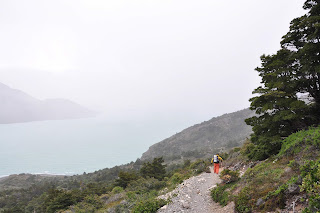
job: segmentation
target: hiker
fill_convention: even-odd
[[[211,163],[214,163],[214,173],[219,174],[219,163],[223,161],[223,159],[217,154],[216,156],[215,154],[211,161]]]

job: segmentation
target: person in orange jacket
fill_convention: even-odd
[[[223,159],[217,154],[216,156],[215,154],[211,161],[211,163],[214,163],[214,173],[219,174],[219,163],[223,161]]]

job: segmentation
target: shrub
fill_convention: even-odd
[[[190,166],[191,162],[189,159],[185,159],[187,160],[184,160],[183,167],[185,168],[189,166]]]
[[[248,187],[246,187],[242,189],[238,195],[238,196],[235,197],[235,209],[240,213],[250,213],[252,211],[249,203],[250,199],[249,191]]]
[[[128,184],[132,181],[136,180],[140,177],[134,172],[130,172],[120,171],[118,177],[118,179],[116,179],[116,185],[121,187],[126,188]]]
[[[247,139],[243,145],[240,149],[240,153],[245,156],[248,156],[252,151],[255,147],[255,146],[251,141]]]
[[[152,190],[158,190],[165,187],[166,186],[166,182],[162,181],[160,181],[154,178],[150,178],[144,179],[145,178],[140,178],[139,180],[133,181],[128,185],[127,190],[130,191],[137,191],[135,192],[143,193],[148,192]]]
[[[236,147],[232,149],[229,154],[236,153],[234,152],[238,152],[242,149],[240,147]]]
[[[66,209],[77,202],[77,199],[75,195],[71,192],[60,190],[53,189],[48,191],[48,195],[46,199],[45,200],[44,204],[46,207],[46,212],[51,213],[57,212],[59,210],[64,210]]]
[[[234,171],[227,169],[225,169],[221,172],[220,177],[224,183],[231,183],[239,180],[240,179],[239,175],[240,177],[239,171]]]
[[[190,169],[194,169],[193,170],[195,174],[199,174],[206,171],[208,166],[204,160],[198,160],[194,162],[190,165]]]
[[[92,213],[97,212],[98,209],[103,207],[103,203],[100,198],[96,195],[90,195],[86,197],[85,197],[83,201],[79,203],[78,203],[74,206],[69,208],[74,212],[81,213]]]
[[[112,192],[113,194],[117,194],[123,192],[124,190],[122,187],[118,186],[117,186],[113,188]]]
[[[97,207],[97,209],[102,207],[103,205],[103,203],[99,197],[100,196],[94,195],[89,195],[85,197],[83,201],[83,202],[93,205],[96,209]]]
[[[167,201],[162,199],[157,199],[153,198],[155,199],[150,199],[145,201],[141,201],[133,208],[132,213],[156,213],[158,209],[167,204]]]
[[[232,199],[232,195],[231,194],[227,189],[231,188],[231,191],[237,185],[233,182],[235,182],[239,180],[239,173],[238,171],[234,171],[227,169],[226,169],[221,172],[220,177],[223,180],[224,184],[221,184],[211,190],[211,196],[213,200],[223,206],[227,205],[230,199],[231,200]]]
[[[228,187],[228,185],[218,185],[218,186],[212,189],[211,192],[211,196],[214,201],[219,203],[220,205],[224,206],[228,204],[230,193],[226,191],[225,191]]]
[[[291,160],[288,165],[291,169],[295,171],[299,171],[299,166],[300,168],[299,162],[298,164],[295,160]]]
[[[279,207],[281,209],[285,208],[286,203],[284,202],[286,201],[285,196],[285,192],[288,188],[290,184],[293,184],[297,182],[297,178],[298,177],[294,176],[292,178],[285,183],[278,187],[276,190],[272,191],[271,191],[265,196],[266,202],[264,205],[264,210],[269,211],[274,211],[276,207]]]
[[[179,173],[175,173],[171,178],[172,179],[170,179],[173,184],[179,184],[183,182],[183,175]]]
[[[229,153],[225,152],[220,152],[219,155],[223,160],[227,160],[229,156]]]
[[[320,161],[306,161],[305,165],[301,166],[301,174],[303,178],[303,180],[301,190],[307,192],[307,193],[309,197],[309,206],[306,210],[306,212],[319,212],[320,210]]]

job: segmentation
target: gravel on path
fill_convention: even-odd
[[[216,186],[221,181],[218,174],[213,173],[213,169],[210,168],[211,173],[203,173],[197,176],[192,177],[186,180],[182,183],[174,190],[164,195],[159,196],[159,198],[166,199],[170,197],[172,202],[158,210],[158,213],[172,213],[176,212],[193,213],[213,213],[211,212],[227,213],[234,212],[234,204],[232,203],[224,207],[222,207],[218,204],[213,201],[210,195],[210,190]]]

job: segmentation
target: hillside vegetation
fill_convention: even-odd
[[[229,166],[220,176],[226,182],[212,190],[212,198],[224,206],[231,201],[235,202],[235,208],[237,212],[268,212],[273,211],[282,212],[320,212],[320,97],[320,11],[320,2],[315,0],[306,0],[303,7],[308,13],[291,21],[289,32],[282,37],[281,48],[275,55],[261,55],[261,67],[256,68],[262,78],[262,84],[252,92],[257,96],[250,99],[251,103],[250,109],[254,110],[257,115],[247,119],[246,123],[253,127],[252,137],[240,148],[235,149],[230,153]],[[246,170],[240,180],[237,175]]]
[[[153,158],[163,156],[165,159],[170,161],[188,157],[201,158],[211,157],[213,152],[214,153],[225,151],[233,147],[241,145],[250,134],[252,132],[251,127],[245,124],[244,120],[254,115],[254,112],[248,109],[244,109],[236,112],[223,115],[190,127],[162,141],[151,146],[142,156],[142,160],[152,159]]]
[[[231,180],[226,177],[234,170],[236,172],[250,165],[240,179],[235,179],[232,181],[227,181],[211,191],[215,201],[225,206],[229,201],[234,201],[237,212],[268,212],[283,209],[290,211],[294,209],[298,212],[320,212],[320,127],[317,127],[295,133],[291,135],[283,141],[282,147],[280,153],[263,161],[250,162],[246,155],[248,154],[247,149],[250,143],[246,143],[241,149],[237,148],[231,152],[226,164],[232,164],[221,175],[222,180]],[[230,174],[235,177],[238,175]]]
[[[262,84],[252,92],[257,95],[250,99],[252,109],[258,114],[250,118],[246,119],[246,123],[253,127],[252,137],[246,142],[242,148],[235,149],[230,155],[230,167],[221,174],[221,178],[226,181],[212,191],[212,198],[223,205],[233,199],[237,212],[266,212],[275,211],[280,212],[282,208],[286,212],[320,212],[320,84],[320,2],[316,0],[306,0],[303,6],[307,14],[291,20],[289,32],[282,37],[280,50],[274,55],[261,55],[261,67],[256,68],[262,79]],[[239,181],[237,174],[248,168]]]
[[[257,115],[250,118],[246,119],[246,124],[253,126],[253,134],[251,140],[254,144],[252,152],[253,159],[263,160],[274,154],[277,154],[281,148],[282,139],[295,132],[309,128],[311,126],[318,126],[320,123],[320,4],[319,0],[306,0],[303,7],[306,11],[306,14],[291,21],[289,31],[282,38],[281,43],[281,48],[275,55],[261,55],[261,66],[256,69],[262,79],[261,85],[253,91],[254,97],[250,99],[251,103],[250,109],[255,111]]]
[[[172,190],[185,179],[208,170],[209,160],[186,161],[182,164],[169,167],[164,166],[162,158],[156,158],[149,162],[145,162],[141,164],[138,162],[129,164],[120,169],[118,168],[98,171],[94,173],[70,177],[65,177],[64,180],[59,179],[43,180],[26,188],[14,189],[0,191],[0,213],[19,212],[49,212],[47,213],[62,212],[66,213],[75,212],[133,212],[137,213],[142,212],[155,212],[162,206],[171,201],[169,200],[157,199],[158,196]],[[20,175],[23,180],[27,177],[36,179],[36,176]],[[113,171],[117,178],[109,179],[112,175]]]

